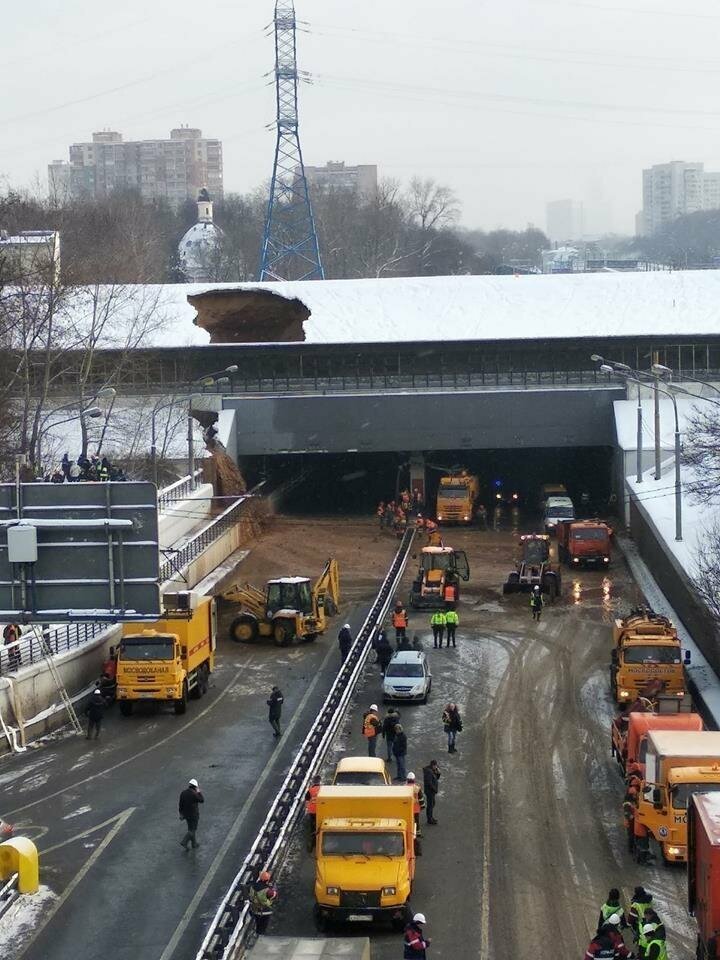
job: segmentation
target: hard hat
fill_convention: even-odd
[[[189,780],[189,786],[198,787],[199,785],[197,780],[193,778]]]
[[[610,915],[607,920],[607,924],[614,926],[618,926],[621,922],[621,918],[618,913],[613,913],[615,914]]]
[[[414,781],[416,778],[414,772],[409,772],[407,775],[406,779],[409,781]]]
[[[99,688],[95,688],[94,693],[95,694],[100,694],[101,692],[100,688],[98,687]]]
[[[265,882],[270,881],[271,877],[271,873],[268,871],[262,871],[259,875],[259,880],[263,882]]]
[[[656,924],[650,923],[646,923],[642,929],[643,934],[648,934],[654,932],[656,929]]]
[[[350,629],[350,625],[349,623],[345,623],[343,626],[343,629]]]
[[[536,592],[540,592],[540,588],[538,584],[533,587],[533,591]]]
[[[378,711],[378,707],[377,704],[374,704],[374,703],[370,705],[370,710]]]
[[[426,923],[426,919],[424,914],[420,913],[416,913],[413,917],[413,922],[422,924]]]

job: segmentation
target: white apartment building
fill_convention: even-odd
[[[311,188],[328,191],[335,190],[349,190],[366,197],[373,197],[377,192],[377,181],[378,177],[376,165],[346,165],[344,161],[329,161],[324,167],[314,166],[305,166],[305,173],[308,184]]]
[[[702,210],[720,208],[720,173],[705,173],[703,163],[678,161],[668,163],[656,165],[643,171],[643,207],[636,220],[636,229],[639,235],[650,235],[666,223],[682,216]]]

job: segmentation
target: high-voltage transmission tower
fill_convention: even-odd
[[[298,99],[298,74],[296,54],[296,20],[293,0],[276,0],[274,23],[275,45],[275,72],[277,111],[277,139],[270,195],[263,239],[260,270],[260,281],[324,279],[315,225],[312,212],[299,138]]]

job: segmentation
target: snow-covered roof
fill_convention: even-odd
[[[164,322],[142,342],[144,346],[179,346],[209,344],[209,335],[194,325],[195,309],[186,301],[189,295],[212,291],[267,291],[287,300],[300,299],[311,312],[304,324],[305,342],[318,344],[386,342],[543,339],[654,336],[720,336],[720,270],[695,271],[502,276],[467,276],[227,284],[183,284],[124,288],[129,314],[134,300],[153,301]]]
[[[613,402],[618,447],[625,451],[637,450],[637,399],[630,400],[617,400]],[[699,411],[712,409],[715,403],[707,401],[700,397],[685,397],[678,395],[676,400],[678,412],[678,421],[681,434],[685,431],[688,421]],[[663,397],[660,401],[660,437],[661,449],[673,451],[675,422],[672,401]],[[652,397],[642,397],[642,450],[653,450],[655,445],[654,422],[654,402]],[[630,391],[636,391],[634,385]],[[691,385],[686,382],[683,387]]]

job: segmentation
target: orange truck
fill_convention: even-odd
[[[720,732],[650,731],[647,740],[646,769],[636,813],[636,818],[659,844],[664,861],[683,862],[687,860],[687,810],[691,795],[700,792],[720,792]]]
[[[669,619],[656,614],[650,609],[635,610],[626,618],[616,620],[613,627],[613,647],[611,656],[610,677],[611,689],[616,702],[626,704],[631,703],[655,686],[663,694],[683,698],[686,693],[684,663],[689,663],[689,652],[685,652],[685,661],[676,629]]]
[[[696,955],[697,960],[714,960],[718,955],[716,948],[718,941],[717,933],[720,929],[720,797],[716,794],[694,793],[688,811],[688,910],[696,919],[698,931]]]
[[[648,735],[652,731],[660,730],[673,731],[702,731],[704,727],[702,719],[699,714],[690,712],[680,713],[633,712],[615,718],[611,726],[611,749],[613,757],[618,761],[624,776],[628,762],[634,761],[638,763],[644,777]]]
[[[557,523],[556,528],[559,559],[571,567],[590,565],[605,568],[610,567],[611,553],[610,548],[611,528],[600,520],[574,520]]]

